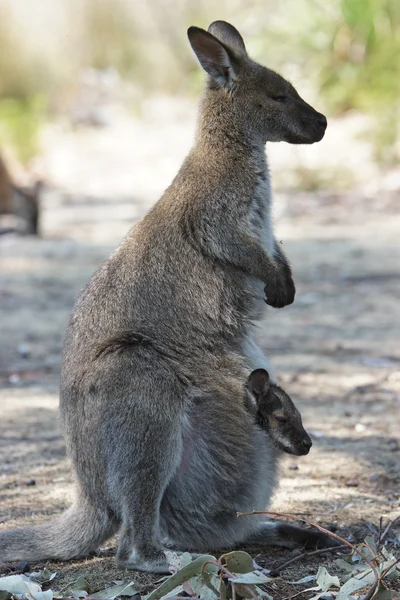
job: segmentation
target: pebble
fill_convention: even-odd
[[[379,475],[375,473],[373,474],[369,477],[369,481],[371,482],[375,482],[379,480]]]
[[[399,450],[400,448],[399,442],[396,440],[394,440],[389,443],[388,448],[390,452],[395,452]]]
[[[23,574],[31,571],[31,568],[28,562],[24,561],[20,561],[15,565],[13,570],[17,573],[19,574]]]
[[[35,486],[36,484],[36,483],[35,479],[30,479],[26,481],[25,480],[25,485],[28,486]]]
[[[345,484],[347,487],[358,487],[359,483],[355,481],[349,481],[345,482]]]
[[[291,470],[298,470],[299,468],[297,464],[295,463],[290,463],[288,467],[290,471]]]
[[[30,348],[26,344],[22,344],[18,346],[18,353],[20,357],[25,359],[29,358],[30,354]]]

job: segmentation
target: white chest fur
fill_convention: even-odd
[[[274,254],[274,238],[272,212],[272,197],[270,180],[264,147],[261,149],[257,149],[254,154],[253,157],[257,180],[252,201],[250,206],[249,217],[249,222],[252,232],[259,238],[262,245],[267,254],[272,258]]]

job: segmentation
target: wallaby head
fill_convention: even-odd
[[[256,421],[262,429],[265,429],[272,440],[281,450],[287,453],[297,455],[307,455],[312,445],[312,441],[303,426],[301,416],[290,397],[278,386],[271,383],[267,372],[263,369],[257,369],[251,373],[248,379],[248,389],[256,404]]]
[[[227,131],[232,135],[238,133],[248,139],[276,142],[284,141],[293,144],[309,144],[320,141],[323,137],[327,126],[326,116],[318,112],[303,100],[292,85],[277,73],[253,61],[248,55],[241,34],[231,25],[223,21],[214,21],[206,31],[197,27],[189,27],[188,34],[190,43],[202,67],[209,74],[207,104],[213,104],[211,97],[218,100],[218,109],[214,106],[221,124],[225,121]]]

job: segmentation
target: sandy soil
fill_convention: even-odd
[[[363,187],[344,193],[276,191],[276,231],[292,261],[298,293],[295,304],[281,311],[270,309],[259,335],[263,345],[278,370],[280,381],[297,402],[315,444],[309,456],[298,459],[287,457],[282,466],[282,481],[271,509],[315,517],[322,524],[336,524],[340,533],[361,541],[365,532],[382,517],[385,522],[400,515],[400,392],[399,301],[399,192],[377,186],[369,193]],[[172,102],[162,111],[147,107],[147,116],[140,120],[116,115],[111,126],[103,129],[81,129],[74,133],[49,130],[40,166],[53,184],[43,197],[42,237],[37,239],[1,235],[0,309],[1,313],[0,382],[0,527],[42,522],[70,504],[72,479],[57,418],[60,353],[68,315],[79,290],[136,220],[140,218],[167,185],[191,142],[194,111]],[[61,589],[84,572],[93,592],[117,580],[129,580],[132,575],[116,570],[111,557],[97,557],[63,564],[47,565],[58,572],[53,588]],[[290,558],[290,553],[267,550],[253,555],[270,569]],[[293,577],[315,572],[317,564],[330,564],[331,558],[309,559],[288,571]],[[133,574],[135,581],[145,589],[155,578]],[[400,543],[400,528],[393,527],[391,539]],[[279,156],[284,157],[285,147],[279,146]]]

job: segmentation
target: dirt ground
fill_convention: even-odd
[[[282,480],[271,510],[290,512],[337,526],[339,533],[358,541],[383,517],[385,523],[400,515],[400,368],[399,191],[377,186],[369,192],[359,187],[341,194],[317,191],[308,193],[280,188],[276,195],[276,232],[293,264],[297,291],[296,304],[279,311],[270,308],[259,337],[276,368],[281,382],[298,404],[314,444],[310,455],[300,458],[286,457],[282,465]],[[57,420],[60,353],[67,319],[79,290],[136,220],[140,218],[167,185],[190,144],[193,114],[177,104],[154,115],[149,108],[147,120],[116,117],[112,125],[102,129],[84,129],[77,132],[49,131],[40,165],[51,183],[43,197],[42,236],[37,239],[5,235],[0,237],[0,309],[1,313],[0,388],[0,528],[42,522],[66,508],[71,500],[72,478]],[[84,573],[93,592],[117,581],[133,579],[145,591],[156,578],[115,570],[113,557],[103,556],[65,563],[46,563],[49,569],[58,573],[52,588],[60,590]],[[284,573],[294,578],[315,572],[319,563],[334,569],[331,557],[305,559]],[[271,569],[291,558],[291,553],[266,549],[252,553],[259,563]],[[394,526],[389,537],[400,546],[400,526]],[[285,148],[280,145],[279,154],[284,156]]]

